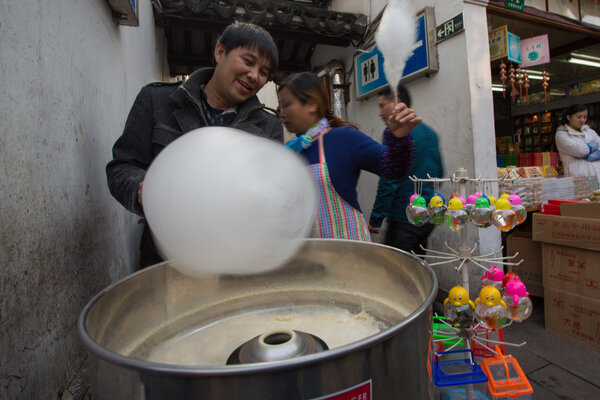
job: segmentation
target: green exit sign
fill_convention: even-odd
[[[464,30],[464,24],[463,15],[462,13],[436,27],[436,42],[438,43]]]
[[[524,1],[526,0],[505,0],[505,7],[512,10],[519,11],[523,11],[524,7]]]

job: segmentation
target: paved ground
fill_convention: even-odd
[[[515,343],[528,342],[525,346],[519,348],[507,347],[506,352],[514,356],[527,376],[534,390],[533,399],[538,400],[595,400],[600,399],[600,351],[554,334],[544,329],[544,311],[543,298],[532,297],[534,305],[534,310],[531,317],[522,323],[514,323],[504,330],[505,341]]]

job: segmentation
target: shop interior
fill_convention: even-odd
[[[517,167],[538,166],[548,164],[555,167],[560,175],[560,162],[554,141],[554,135],[561,119],[564,110],[572,104],[585,104],[588,108],[588,125],[597,132],[600,127],[600,33],[596,31],[591,33],[583,26],[574,26],[558,21],[535,19],[525,16],[521,18],[488,12],[488,26],[490,30],[506,25],[509,32],[518,36],[521,40],[547,34],[551,59],[549,63],[524,68],[528,75],[530,88],[526,89],[524,84],[514,83],[514,93],[508,78],[504,82],[504,92],[502,86],[500,64],[505,63],[506,76],[511,65],[507,59],[491,61],[492,78],[494,97],[496,144],[498,167]],[[547,72],[547,84],[545,96],[542,73]],[[586,64],[577,63],[582,58]]]

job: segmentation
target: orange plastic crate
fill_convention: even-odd
[[[513,356],[502,354],[497,345],[495,349],[499,354],[485,359],[481,363],[481,368],[488,379],[487,386],[491,396],[494,398],[500,398],[507,397],[514,398],[518,396],[525,395],[533,393],[533,389],[517,361]]]

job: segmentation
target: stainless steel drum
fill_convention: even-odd
[[[418,258],[393,248],[376,244],[343,240],[309,239],[293,259],[276,271],[255,276],[233,276],[227,275],[193,278],[181,274],[165,263],[142,270],[108,287],[93,298],[80,314],[79,328],[82,339],[91,352],[112,365],[124,367],[140,387],[136,397],[148,399],[361,399],[430,399],[433,390],[430,366],[432,306],[437,290],[437,280],[431,268]],[[108,385],[124,379],[122,374],[113,378],[105,376]],[[97,391],[107,386],[99,383]]]

